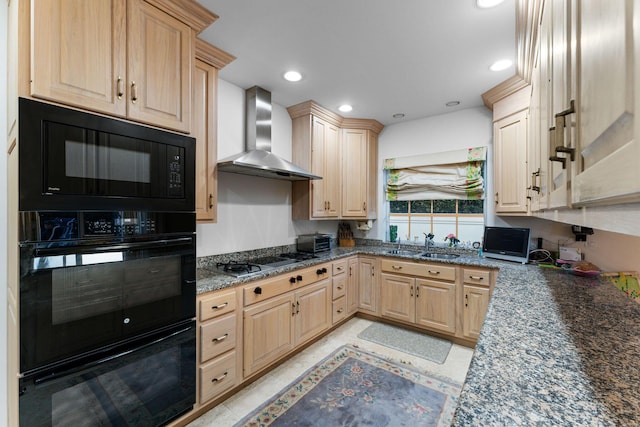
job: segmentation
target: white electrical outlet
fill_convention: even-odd
[[[581,259],[581,255],[579,249],[575,248],[561,247],[559,249],[559,259],[566,260],[576,261],[580,261]]]

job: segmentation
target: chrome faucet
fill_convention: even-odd
[[[434,234],[430,233],[423,233],[425,236],[425,248],[426,252],[429,252],[433,243],[433,239],[435,236]]]

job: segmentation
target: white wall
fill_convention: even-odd
[[[7,268],[7,185],[7,135],[8,131],[7,126],[7,41],[8,13],[7,2],[3,1],[0,8],[0,28],[4,29],[0,33],[0,56],[3,60],[0,63],[0,151],[0,171],[3,177],[0,181],[0,217],[2,222],[0,226],[0,273],[6,280]],[[0,354],[0,413],[4,415],[0,419],[0,427],[6,422],[7,406],[7,313],[7,293],[5,280],[1,280],[3,284],[0,288],[0,340],[2,344]]]
[[[197,224],[197,257],[293,244],[297,235],[315,232],[336,232],[337,226],[335,221],[326,222],[310,221],[293,221],[291,217],[291,182],[227,173],[218,173],[218,221],[214,224]],[[220,79],[218,91],[218,160],[237,154],[245,149],[244,126],[245,90]],[[272,152],[290,161],[292,151],[291,120],[285,107],[273,103],[272,120]]]
[[[420,154],[433,153],[480,146],[492,147],[492,113],[484,107],[478,107],[456,111],[451,113],[386,126],[379,136],[378,155],[378,167],[379,171],[378,182],[378,208],[379,216],[372,229],[365,233],[358,233],[358,237],[364,237],[385,240],[387,225],[385,220],[387,205],[384,196],[384,177],[382,171],[384,160],[388,158],[402,157]],[[488,151],[487,176],[491,176],[492,172],[491,165],[492,152]],[[486,194],[492,194],[492,183],[488,178],[485,182],[486,188]],[[490,203],[485,208],[487,216],[493,216],[493,207]]]

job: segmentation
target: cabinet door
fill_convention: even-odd
[[[496,193],[496,214],[527,214],[528,210],[527,197],[527,112],[523,111],[500,120],[494,123],[494,139],[495,160],[494,185]]]
[[[342,217],[366,218],[367,214],[367,182],[368,174],[367,147],[368,143],[366,130],[344,129],[342,138]]]
[[[375,267],[375,259],[369,258],[359,258],[358,267],[358,305],[360,310],[372,314],[377,314],[378,303],[377,299],[378,288]]]
[[[448,283],[421,279],[416,279],[416,290],[415,294],[416,302],[416,311],[415,320],[416,324],[440,331],[448,332],[452,334],[456,332],[456,285],[452,283]]]
[[[484,287],[480,287],[465,285],[463,286],[464,296],[463,321],[463,335],[473,339],[477,339],[479,335],[487,310],[489,302],[489,289]]]
[[[393,275],[384,273],[380,275],[381,299],[381,316],[387,317],[413,323],[415,318],[415,279],[409,277]]]
[[[128,47],[127,82],[130,92],[128,108],[128,114],[131,119],[185,132],[190,132],[191,122],[191,81],[194,35],[188,26],[141,0],[129,0],[128,4],[127,17],[127,43]]]
[[[217,202],[217,173],[216,169],[217,157],[217,117],[216,106],[218,70],[214,67],[196,59],[194,75],[192,136],[196,138],[196,220],[206,222],[216,222]]]
[[[312,151],[311,155],[312,173],[322,176],[323,180],[315,180],[311,182],[312,194],[312,217],[317,218],[338,217],[339,213],[340,171],[339,129],[335,126],[330,124],[319,118],[313,117],[312,144]]]
[[[331,287],[331,280],[327,278],[296,293],[295,338],[296,346],[303,343],[323,332],[331,326],[332,322]]]
[[[350,258],[348,262],[347,295],[346,293],[347,301],[347,314],[349,315],[355,313],[358,309],[359,300],[358,299],[359,292],[358,291],[359,287],[358,274],[358,258]]]
[[[621,203],[640,201],[640,169],[637,164],[640,157],[640,139],[633,132],[640,129],[634,115],[634,103],[638,88],[633,76],[639,73],[634,58],[638,49],[634,44],[634,17],[630,16],[636,8],[632,0],[614,0],[603,2],[582,2],[578,14],[580,22],[578,38],[579,54],[579,99],[578,103],[579,142],[572,188],[572,200],[574,204],[583,205],[601,203]]]
[[[126,79],[125,0],[103,0],[97,1],[73,0],[31,1],[32,25],[32,56],[31,95],[113,115],[122,116],[126,114],[126,98],[125,87]]]
[[[290,293],[283,296],[274,298],[246,309],[243,316],[244,332],[243,346],[244,350],[244,376],[246,377],[272,362],[288,352],[294,347],[294,330],[293,317],[295,313],[294,294]]]

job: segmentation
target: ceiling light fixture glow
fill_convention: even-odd
[[[284,75],[284,77],[287,81],[294,82],[300,81],[302,78],[302,74],[296,71],[287,71]]]
[[[497,61],[490,66],[490,70],[493,71],[501,71],[511,67],[513,61],[506,59],[503,60],[501,60]]]
[[[480,8],[489,8],[494,7],[498,5],[504,1],[505,0],[477,0],[477,6]]]
[[[343,104],[337,109],[342,112],[348,112],[352,111],[353,107],[352,106],[347,104]]]

